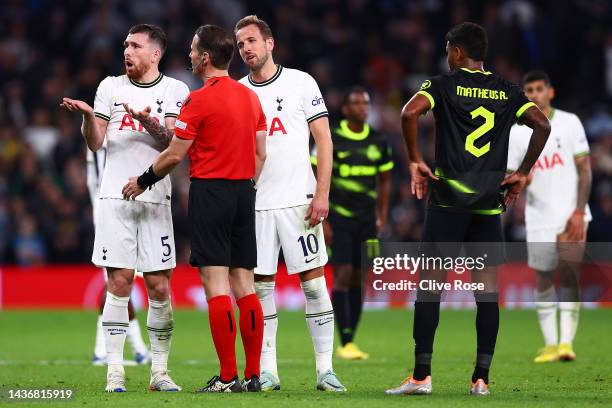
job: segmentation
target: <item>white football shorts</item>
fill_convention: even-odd
[[[143,273],[170,269],[176,267],[175,248],[171,209],[168,205],[108,198],[110,199],[97,199],[95,234],[92,262],[99,267],[134,269]]]
[[[558,236],[565,230],[565,225],[557,228],[546,228],[526,231],[526,236],[528,255],[528,266],[540,272],[553,272],[558,267],[559,257]],[[585,224],[585,234],[588,229],[588,221]]]
[[[257,266],[254,274],[265,275],[274,275],[277,271],[279,252],[282,247],[285,262],[287,266],[288,274],[295,274],[323,266],[327,263],[328,259],[324,238],[322,225],[320,223],[313,228],[309,228],[308,221],[304,220],[309,205],[305,205],[288,208],[256,211]]]

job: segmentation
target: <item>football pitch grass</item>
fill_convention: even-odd
[[[172,376],[184,389],[179,393],[148,392],[149,368],[141,366],[126,367],[128,393],[104,394],[106,368],[91,365],[96,316],[94,312],[72,311],[0,311],[0,388],[5,396],[8,389],[72,388],[75,392],[75,400],[63,402],[16,402],[14,406],[57,406],[176,407],[207,406],[282,407],[433,406],[540,406],[557,407],[580,406],[612,406],[612,310],[583,310],[575,346],[578,358],[574,363],[532,364],[532,358],[542,342],[534,311],[502,311],[500,333],[491,374],[492,397],[476,398],[467,395],[475,352],[474,311],[443,310],[436,338],[433,365],[433,396],[386,396],[384,390],[401,382],[412,366],[412,310],[365,311],[356,341],[371,356],[369,360],[350,362],[334,359],[335,370],[348,390],[345,394],[322,393],[315,390],[314,360],[312,346],[302,312],[281,312],[279,317],[278,352],[282,390],[272,393],[203,395],[192,392],[219,371],[205,312],[176,310],[170,367]],[[245,364],[239,334],[236,342],[240,373]],[[146,316],[140,312],[140,322],[143,329]],[[12,406],[4,400],[0,405]]]

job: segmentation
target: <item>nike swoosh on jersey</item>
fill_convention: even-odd
[[[171,257],[169,257],[165,259],[163,257],[162,259],[162,263],[164,263],[170,260],[171,259],[173,258]]]
[[[319,258],[319,256],[317,256],[309,260],[307,259],[306,258],[305,263],[309,263]]]

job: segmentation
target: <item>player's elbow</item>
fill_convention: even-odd
[[[265,150],[261,151],[262,150],[258,150],[257,152],[256,150],[256,157],[259,161],[264,162],[265,162],[266,158],[267,158],[267,154]]]
[[[409,105],[411,104],[406,104],[402,110],[401,115],[402,120],[415,120],[419,117],[420,113],[416,107]]]
[[[551,126],[550,122],[547,118],[543,118],[545,119],[543,120],[538,123],[538,127],[540,128],[540,131],[548,137],[551,131]]]
[[[94,142],[87,143],[88,148],[93,152],[95,153],[96,152],[102,147],[103,142],[101,141],[92,141]]]

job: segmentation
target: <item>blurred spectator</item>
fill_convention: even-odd
[[[38,107],[33,111],[30,125],[25,127],[23,134],[25,140],[35,152],[38,159],[48,163],[52,152],[59,140],[59,130],[51,124],[51,117],[50,113],[46,108]]]
[[[30,216],[25,216],[20,220],[18,230],[13,244],[16,264],[23,266],[29,266],[43,264],[46,260],[46,250],[44,242],[37,231],[37,225],[35,219]]]

